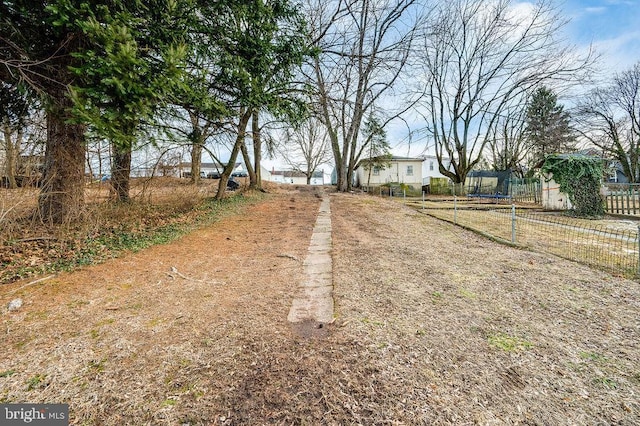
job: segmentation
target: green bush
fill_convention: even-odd
[[[451,188],[449,179],[445,177],[440,178],[432,177],[430,180],[430,193],[438,195],[446,195],[451,194]]]
[[[603,168],[602,159],[581,155],[553,155],[546,159],[541,171],[550,176],[560,185],[560,190],[568,195],[573,207],[572,211],[577,217],[598,218],[604,216],[604,203],[600,191]]]

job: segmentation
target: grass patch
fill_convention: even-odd
[[[613,379],[605,377],[600,377],[593,380],[593,383],[598,386],[613,390],[617,389],[618,385],[616,381]]]
[[[89,371],[90,371],[95,374],[97,374],[103,372],[105,367],[105,364],[107,360],[106,358],[102,358],[101,360],[93,360],[89,361],[88,366]]]
[[[438,301],[440,301],[443,299],[443,295],[442,292],[439,291],[435,291],[431,293],[432,302],[435,303]]]
[[[472,299],[476,299],[477,295],[474,293],[470,291],[463,288],[459,290],[459,294],[464,298],[474,300]]]
[[[364,324],[369,324],[377,326],[384,326],[384,323],[380,321],[374,320],[369,319],[371,318],[365,317],[361,319],[361,322]]]
[[[35,390],[41,388],[45,386],[45,380],[46,376],[38,374],[28,379],[26,383],[27,385],[27,391],[30,391]]]
[[[177,400],[173,399],[167,399],[163,401],[162,406],[169,407],[174,406],[177,404]]]
[[[605,363],[609,360],[604,356],[594,352],[580,352],[579,354],[580,358],[601,363]]]
[[[527,350],[533,347],[532,343],[526,340],[513,336],[503,333],[497,333],[488,337],[488,343],[491,347],[502,350],[508,352],[517,352]]]

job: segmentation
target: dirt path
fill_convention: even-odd
[[[302,188],[271,196],[267,201],[171,244],[160,246],[21,289],[21,282],[0,288],[2,307],[19,295],[26,303],[19,311],[1,313],[0,402],[69,402],[73,424],[127,425],[364,424],[638,424],[640,420],[640,291],[638,283],[616,278],[560,259],[504,247],[386,200],[354,195],[331,194],[333,280],[336,321],[320,333],[302,334],[286,320],[299,284],[304,278],[304,261],[321,201],[315,189]]]

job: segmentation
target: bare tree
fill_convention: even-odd
[[[158,161],[155,167],[157,170],[160,176],[175,176],[178,168],[180,164],[181,157],[179,153],[174,152],[167,155],[161,157]]]
[[[482,158],[483,150],[495,134],[500,118],[513,103],[534,87],[543,84],[552,86],[574,82],[583,76],[593,59],[592,55],[581,58],[574,54],[571,47],[563,46],[557,37],[559,30],[565,23],[548,0],[532,3],[520,4],[510,0],[498,0],[490,2],[479,0],[452,0],[448,2],[440,2],[432,14],[424,36],[424,51],[421,55],[424,62],[425,97],[422,104],[427,132],[433,139],[440,172],[457,183],[463,183],[467,175]],[[451,170],[444,161],[445,157],[451,164]]]
[[[602,150],[605,155],[620,163],[624,175],[633,183],[640,182],[640,62],[630,69],[614,76],[613,81],[608,87],[595,89],[579,103],[576,109],[575,118],[579,133],[594,145]]]
[[[327,130],[336,167],[339,191],[351,189],[353,172],[367,141],[360,138],[363,119],[368,113],[381,109],[381,103],[392,98],[408,62],[422,10],[417,0],[342,0],[336,1],[308,0],[307,5],[312,37],[319,53],[314,57],[307,75],[314,88],[314,102],[318,115]],[[388,103],[384,109],[386,114],[382,127],[405,112],[413,103],[405,98],[401,100],[396,97],[394,103]]]
[[[0,146],[4,159],[4,163],[0,169],[0,174],[6,178],[6,183],[9,188],[16,188],[19,183],[18,175],[32,178],[34,173],[38,172],[37,167],[37,161],[33,161],[39,144],[44,140],[43,130],[44,124],[44,115],[39,103],[33,92],[17,87],[13,87],[0,82]]]
[[[502,114],[498,118],[496,124],[490,134],[488,144],[491,151],[491,155],[490,160],[492,168],[497,171],[510,170],[523,178],[526,171],[526,159],[529,153],[530,148],[526,137],[526,123],[525,119],[526,113],[526,108],[522,105],[518,105],[505,109]]]
[[[325,163],[329,160],[331,153],[329,146],[329,139],[325,128],[316,118],[311,118],[295,128],[286,132],[285,138],[286,148],[282,153],[287,162],[293,169],[302,173],[306,176],[307,184],[310,184],[312,178],[319,166]]]

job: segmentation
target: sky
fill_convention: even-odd
[[[631,68],[640,58],[640,1],[636,0],[566,0],[558,3],[564,15],[570,20],[565,29],[567,41],[585,49],[591,43],[602,56],[602,67],[612,72]]]
[[[585,52],[592,46],[601,57],[599,66],[603,70],[602,74],[605,78],[612,75],[616,72],[630,69],[635,63],[640,61],[640,0],[552,0],[562,15],[569,21],[564,28],[563,36],[568,44],[574,45],[580,50]],[[410,146],[399,141],[406,138],[407,132],[406,127],[399,122],[388,129],[388,135],[395,155],[404,156],[413,156],[425,154],[425,141],[415,141]],[[270,160],[266,159],[264,163],[270,169],[274,167],[282,169],[288,168],[280,159]],[[432,149],[427,149],[427,153],[432,153]],[[329,170],[333,167],[329,165],[325,169]],[[527,3],[527,1],[520,1],[517,3]]]
[[[560,13],[568,22],[563,28],[562,36],[567,44],[575,46],[579,51],[587,53],[591,47],[600,57],[597,67],[600,71],[596,77],[607,79],[617,72],[624,71],[632,68],[635,63],[640,62],[640,0],[551,0]],[[390,141],[393,147],[393,154],[401,156],[416,156],[425,154],[433,154],[433,148],[425,145],[428,141],[417,139],[410,145],[400,142],[406,136],[407,132],[399,122],[389,128]],[[534,0],[515,2],[523,6]],[[521,10],[528,10],[525,6]],[[562,103],[564,99],[558,99]]]

